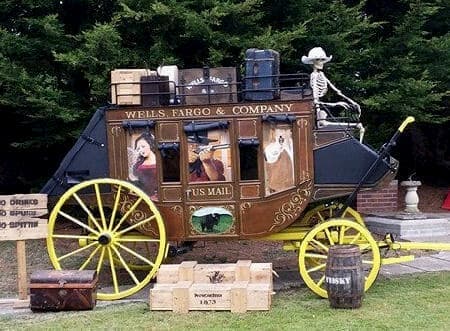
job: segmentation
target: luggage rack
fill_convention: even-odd
[[[227,84],[212,82],[205,82],[201,84],[178,84],[174,81],[130,81],[110,84],[110,90],[117,100],[121,97],[141,97],[141,103],[131,105],[134,106],[169,106],[203,104],[228,103],[239,102],[256,101],[258,100],[247,100],[246,93],[250,92],[254,93],[273,92],[276,96],[271,100],[299,100],[312,98],[312,91],[309,85],[309,75],[304,73],[297,73],[295,74],[288,74],[257,76],[244,76],[241,81],[234,82],[227,80]],[[245,88],[247,80],[255,80],[272,79],[277,77],[278,85],[268,88],[263,88],[256,86],[249,88]],[[138,93],[120,93],[120,86],[140,86],[141,91]],[[146,97],[170,100],[169,102],[156,102],[154,105],[143,102]],[[215,99],[221,96],[228,96],[227,101],[216,102]],[[186,102],[186,98],[196,98],[202,101],[196,103],[190,102]],[[159,90],[155,92],[142,92],[144,86],[150,87],[150,89]],[[199,92],[192,92],[186,93],[186,89],[201,89]],[[112,99],[110,104],[121,106],[131,106],[130,104],[122,104],[114,103]],[[216,91],[219,87],[222,91]],[[160,88],[165,84],[165,88]]]

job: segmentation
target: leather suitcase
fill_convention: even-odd
[[[189,105],[202,104],[210,104],[230,103],[237,102],[236,73],[236,67],[219,67],[213,68],[205,67],[201,69],[188,69],[180,70],[179,78],[181,103]]]
[[[90,270],[40,270],[32,273],[29,286],[30,292],[30,307],[33,312],[46,311],[79,310],[90,310],[94,308],[96,304],[96,293],[98,280],[96,271]]]
[[[158,106],[169,105],[170,96],[169,83],[169,76],[142,76],[141,79],[142,106],[147,106],[154,107]]]
[[[245,68],[246,75],[244,79],[245,92],[243,97],[247,100],[259,101],[266,100],[272,100],[279,97],[279,53],[271,49],[261,50],[252,48],[246,51]]]

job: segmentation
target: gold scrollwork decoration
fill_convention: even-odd
[[[126,220],[130,225],[135,224],[151,216],[148,213],[141,209],[137,208],[132,211],[127,220]],[[121,195],[119,203],[120,207],[120,212],[123,216],[131,208],[136,201],[135,196],[133,199],[127,194]],[[153,222],[146,222],[146,223],[138,227],[137,226],[137,230],[143,233],[150,233],[156,236],[158,235],[153,226]]]
[[[178,215],[181,216],[182,214],[182,210],[183,210],[181,206],[179,205],[174,205],[176,206],[172,206],[171,209],[174,212]]]
[[[241,212],[246,212],[244,211],[248,209],[251,208],[252,204],[249,202],[245,202],[240,204],[240,208]]]
[[[111,131],[112,135],[117,137],[118,136],[120,135],[122,131],[122,127],[120,126],[113,126],[112,128],[111,126]]]
[[[303,183],[303,185],[290,195],[290,200],[282,204],[280,208],[275,212],[274,218],[274,222],[268,231],[270,232],[276,227],[280,226],[286,222],[295,220],[303,210],[304,206],[312,191],[312,180],[308,180]]]

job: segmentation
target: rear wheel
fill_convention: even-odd
[[[327,294],[325,286],[325,271],[329,246],[337,244],[353,244],[359,246],[362,255],[363,269],[365,277],[365,292],[369,289],[376,279],[380,268],[381,263],[379,247],[368,230],[351,220],[343,219],[332,219],[319,224],[307,233],[300,245],[298,259],[300,274],[308,287],[315,293],[322,297],[326,298]],[[313,266],[311,262],[313,260],[317,262]]]
[[[149,283],[156,273],[165,255],[167,243],[164,224],[161,215],[146,193],[128,182],[119,180],[106,178],[83,182],[69,189],[59,200],[49,217],[47,246],[51,262],[56,270],[71,269],[83,270],[87,269],[96,270],[99,277],[99,284],[97,294],[97,298],[101,300],[113,300],[123,298],[136,293]],[[152,236],[146,236],[136,230],[143,229],[151,229]]]

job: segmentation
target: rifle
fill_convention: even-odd
[[[230,148],[231,145],[229,144],[219,144],[215,145],[211,145],[199,146],[194,150],[193,151],[194,153],[199,154],[203,151],[214,151],[219,149],[223,149]]]

